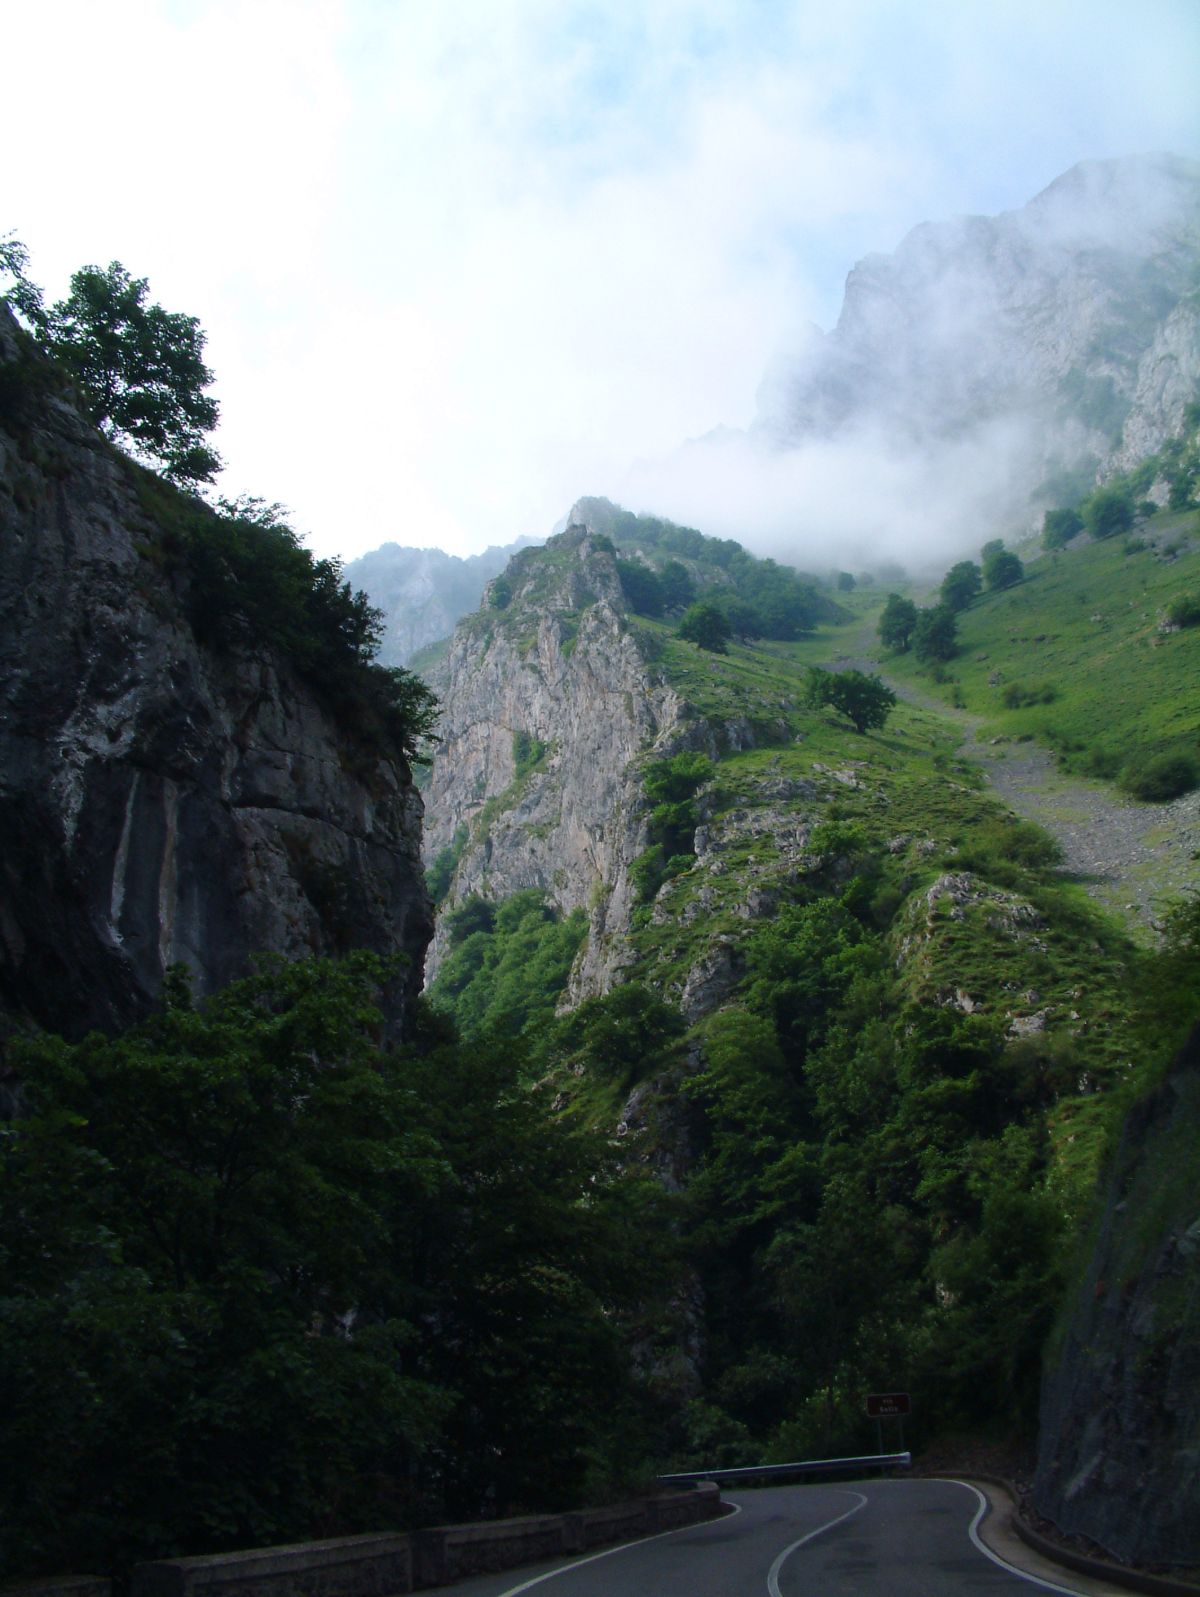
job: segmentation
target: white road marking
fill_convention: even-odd
[[[977,1550],[999,1567],[1020,1579],[1049,1592],[1063,1594],[1067,1597],[1087,1597],[1077,1588],[1070,1588],[1044,1580],[1025,1571],[1003,1559],[984,1543],[978,1533],[978,1527],[987,1513],[989,1505],[985,1495],[969,1482],[951,1479],[950,1483],[962,1486],[974,1493],[978,1500],[979,1506],[969,1528],[970,1538]]]
[[[784,1563],[791,1554],[818,1536],[849,1518],[861,1510],[867,1504],[868,1498],[860,1493],[834,1489],[841,1495],[853,1496],[858,1499],[851,1508],[835,1518],[811,1531],[793,1543],[782,1551],[771,1566],[767,1579],[768,1597],[782,1597],[778,1579],[780,1571]]]
[[[642,1546],[651,1541],[677,1534],[683,1530],[694,1530],[701,1524],[714,1524],[717,1520],[707,1520],[680,1527],[603,1550],[533,1578],[498,1594],[497,1597],[513,1597],[560,1575],[633,1547]],[[726,1519],[742,1511],[740,1505],[731,1504],[732,1514],[720,1515],[719,1519]]]

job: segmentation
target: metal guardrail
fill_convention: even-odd
[[[761,1477],[767,1478],[793,1474],[815,1473],[874,1468],[910,1467],[912,1452],[904,1451],[899,1453],[794,1462],[790,1463],[709,1470],[701,1470],[661,1475],[656,1478],[662,1483],[680,1483],[707,1480],[719,1483]]]

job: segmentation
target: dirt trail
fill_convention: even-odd
[[[1064,851],[1064,867],[1094,897],[1144,937],[1152,937],[1155,918],[1166,902],[1186,889],[1200,889],[1200,790],[1167,804],[1144,804],[1125,798],[1109,786],[1062,775],[1051,752],[1033,742],[979,741],[981,718],[948,706],[944,701],[885,677],[897,695],[958,725],[963,733],[962,754],[981,766],[995,792],[1019,815],[1039,824],[1058,840]],[[865,652],[866,638],[861,638],[862,657],[836,656],[835,666],[880,673],[880,660]]]

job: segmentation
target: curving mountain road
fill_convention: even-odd
[[[1077,1594],[1112,1590],[1077,1576],[1033,1575],[1004,1564],[983,1544],[976,1531],[985,1503],[977,1489],[963,1482],[932,1480],[871,1480],[835,1486],[779,1487],[735,1494],[732,1514],[714,1521],[574,1559],[473,1579],[441,1590],[448,1597],[654,1597],[954,1597],[977,1592],[999,1597],[1032,1597],[1036,1591]]]

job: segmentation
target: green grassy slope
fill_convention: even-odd
[[[1200,626],[1168,631],[1165,625],[1169,606],[1187,594],[1200,595],[1200,517],[1194,511],[1156,516],[1142,538],[1070,546],[1027,563],[1025,580],[1010,589],[981,596],[959,618],[960,655],[946,666],[939,683],[908,654],[886,657],[887,673],[930,690],[984,718],[983,736],[1034,737],[1057,750],[1067,768],[1111,780],[1125,767],[1167,752],[1200,753]],[[1048,689],[1047,702],[1007,707],[1003,695],[1015,685],[1032,693]]]

